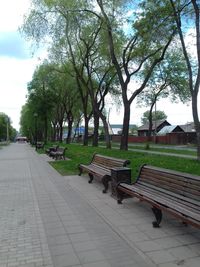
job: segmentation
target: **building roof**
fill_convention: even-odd
[[[180,126],[184,131],[185,132],[195,132],[196,130],[195,129],[194,122],[189,122],[191,123],[188,123],[184,125],[180,125]]]
[[[153,121],[152,128],[152,130],[156,130],[154,129],[158,127],[165,122],[167,122],[170,126],[170,122],[169,124],[166,120],[156,120],[158,121]],[[149,130],[149,122],[143,125],[138,128],[139,131],[144,130],[142,131]]]
[[[110,124],[110,125],[112,129],[117,128],[123,129],[121,128],[123,128],[123,124]],[[136,124],[129,124],[129,128],[131,128],[136,127]]]
[[[160,135],[164,135],[168,133],[171,133],[175,130],[177,130],[178,133],[178,131],[181,132],[179,131],[183,132],[184,131],[180,126],[176,125],[167,125],[169,126],[165,126],[156,134]]]

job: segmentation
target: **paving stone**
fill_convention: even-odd
[[[178,259],[172,255],[172,254],[167,251],[154,251],[152,252],[148,252],[147,254],[153,261],[154,262],[157,264],[164,263],[168,263],[169,261],[169,263],[173,261],[175,262]]]
[[[98,250],[89,250],[91,251],[78,252],[77,254],[79,258],[81,263],[83,264],[93,262],[105,260],[105,258],[103,254]]]
[[[152,221],[154,217],[149,206],[135,199],[124,200],[123,205],[118,205],[116,200],[110,197],[110,193],[102,194],[102,185],[96,181],[92,184],[88,184],[88,178],[84,176],[71,176],[63,177],[50,166],[46,155],[38,154],[28,145],[13,144],[0,150],[0,207],[1,211],[0,218],[0,267],[66,267],[70,266],[77,267],[171,267],[179,266],[190,267],[199,267],[200,243],[200,232],[192,227],[184,227],[178,221],[164,214],[161,228],[157,229],[152,228]]]
[[[59,267],[65,267],[72,266],[80,264],[80,262],[78,258],[75,253],[69,253],[71,254],[66,254],[55,256],[54,255],[53,260],[54,266]]]
[[[74,251],[74,249],[71,244],[63,244],[61,245],[56,245],[50,246],[50,250],[52,255],[55,256],[66,254],[73,253]]]
[[[94,262],[81,265],[84,267],[111,267],[111,266],[108,262],[104,261],[97,261],[99,262]]]

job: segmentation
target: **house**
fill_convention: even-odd
[[[169,126],[165,126],[156,134],[159,135],[165,135],[169,133],[180,133],[185,131],[179,126],[177,125],[167,125]]]
[[[162,128],[166,126],[170,126],[171,124],[166,120],[156,120],[158,121],[153,121],[152,130],[151,135],[155,135],[155,133],[158,133]],[[149,127],[149,123],[147,123],[143,125],[138,128],[138,136],[148,136]]]
[[[190,123],[186,123],[185,125],[180,125],[180,126],[184,131],[185,132],[187,133],[196,132],[194,124],[194,122],[188,122]]]
[[[114,136],[115,135],[121,135],[122,133],[123,125],[121,124],[111,124],[110,126],[112,130]],[[129,124],[129,133],[132,134],[132,132],[138,127],[134,124]]]
[[[122,133],[122,131],[123,125],[119,124],[110,124],[110,126],[112,130],[112,134],[117,135]]]

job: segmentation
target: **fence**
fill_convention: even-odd
[[[160,144],[182,145],[189,144],[187,143],[196,144],[196,133],[194,132],[190,132],[192,133],[169,133],[164,136],[152,136],[150,139],[151,142],[154,142]],[[148,141],[148,137],[144,136],[129,136],[128,138],[128,142],[131,143],[144,143]],[[121,135],[112,135],[112,141],[115,142],[120,142],[121,140]]]

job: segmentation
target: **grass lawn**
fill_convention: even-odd
[[[192,150],[182,149],[183,148],[179,149],[174,147],[170,148],[169,146],[164,147],[166,146],[152,145],[150,143],[148,151],[164,152],[167,153],[181,154],[188,155],[197,156],[197,154],[196,149]],[[133,144],[129,144],[129,149],[139,149],[146,150],[146,145],[144,144],[139,144],[135,145]],[[112,147],[120,148],[120,144],[118,143],[112,143]],[[102,143],[102,145],[103,145],[105,146],[106,145]]]
[[[65,155],[70,160],[62,161],[55,161],[50,163],[55,169],[63,175],[69,175],[78,174],[78,167],[77,169],[78,164],[82,163],[86,164],[90,163],[93,154],[96,153],[113,157],[128,159],[132,162],[129,167],[132,169],[132,179],[134,180],[138,172],[141,165],[145,163],[156,166],[170,169],[189,173],[193,174],[200,175],[200,163],[196,160],[168,156],[156,155],[132,151],[121,151],[117,149],[112,149],[110,150],[105,148],[99,147],[93,147],[89,146],[87,147],[82,145],[74,144],[64,145],[68,148]]]

